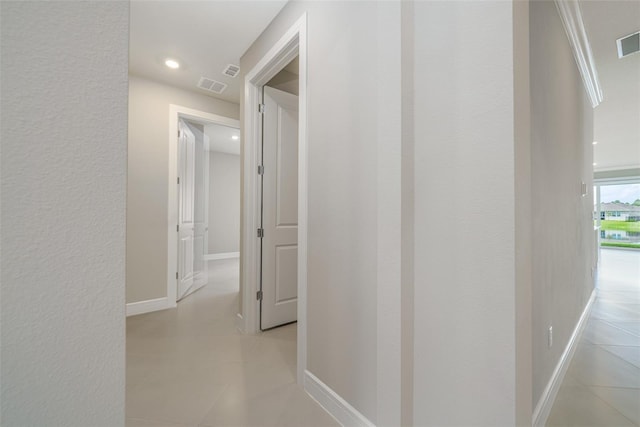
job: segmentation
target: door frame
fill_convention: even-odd
[[[178,123],[180,119],[191,120],[199,123],[216,124],[241,129],[239,120],[197,110],[170,103],[169,110],[169,141],[168,176],[167,255],[167,308],[177,307],[177,282],[176,275],[178,263],[178,234],[176,229],[178,218],[178,190],[177,186],[178,170]]]
[[[256,237],[260,222],[260,196],[259,177],[257,168],[261,153],[262,126],[258,106],[261,101],[261,88],[294,58],[299,55],[299,96],[298,153],[298,266],[297,339],[297,376],[298,384],[302,384],[306,368],[307,336],[307,243],[308,221],[307,192],[308,188],[307,92],[307,15],[305,12],[271,48],[253,68],[246,74],[244,82],[244,125],[242,135],[244,141],[242,153],[243,159],[243,199],[241,265],[242,273],[242,311],[239,325],[244,333],[259,333],[259,306],[257,297],[260,269],[260,239]]]

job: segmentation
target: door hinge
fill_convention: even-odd
[[[261,301],[263,298],[263,293],[260,289],[260,291],[258,291],[256,296],[258,301]]]
[[[258,228],[257,231],[257,237],[259,238],[263,238],[264,236],[264,229],[262,228]]]
[[[264,173],[264,167],[263,165],[259,165],[258,168],[258,173],[259,175],[263,175]]]
[[[181,178],[177,177],[177,182],[178,186],[180,183],[180,179]]]
[[[181,132],[179,129],[177,133],[178,133],[178,138],[180,138],[181,134]]]
[[[176,281],[179,277],[178,272],[176,272]]]
[[[264,113],[265,111],[265,104],[262,104],[262,103],[258,105],[258,109],[259,113]]]
[[[179,225],[177,225],[176,231],[179,232]]]

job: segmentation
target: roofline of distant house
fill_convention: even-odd
[[[640,206],[630,204],[610,202],[608,203],[601,203],[600,207],[600,211],[604,212],[609,211],[614,211],[635,212],[640,213]]]

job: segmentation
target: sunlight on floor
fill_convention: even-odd
[[[640,251],[602,249],[599,269],[597,295],[588,321],[548,419],[547,426],[640,426]]]

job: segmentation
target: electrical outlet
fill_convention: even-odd
[[[553,328],[551,325],[548,330],[548,347],[551,348],[552,348],[553,344]]]

